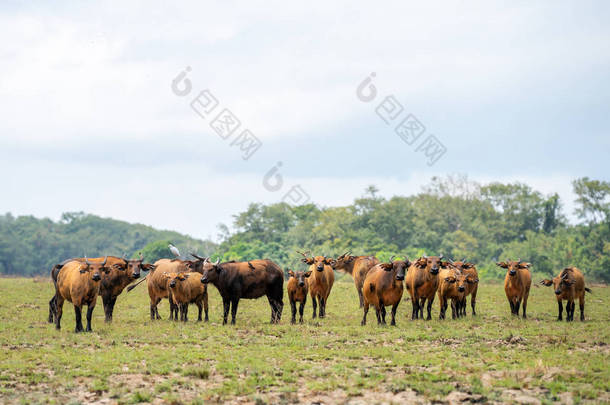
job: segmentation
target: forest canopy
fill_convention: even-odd
[[[483,279],[500,279],[505,271],[495,266],[495,261],[520,258],[533,264],[532,271],[541,276],[551,276],[567,265],[581,268],[590,280],[610,282],[610,182],[579,178],[573,182],[578,223],[571,223],[567,220],[558,194],[545,195],[522,183],[493,183],[482,185],[469,181],[464,176],[450,176],[446,178],[435,178],[418,194],[411,196],[395,196],[389,199],[380,197],[375,186],[371,186],[348,207],[321,207],[311,204],[294,207],[284,203],[266,205],[253,203],[244,211],[234,216],[232,232],[227,225],[219,224],[221,244],[199,240],[170,231],[159,231],[150,227],[79,213],[65,213],[59,222],[27,216],[16,218],[9,214],[0,217],[0,274],[38,275],[47,273],[52,265],[66,258],[87,254],[93,256],[107,254],[135,256],[141,250],[148,262],[169,256],[168,242],[178,246],[183,254],[192,251],[224,260],[272,259],[285,268],[303,268],[298,251],[308,250],[317,255],[336,256],[349,250],[354,254],[374,254],[384,261],[392,254],[406,254],[410,258],[441,253],[456,260],[464,258],[476,263]]]

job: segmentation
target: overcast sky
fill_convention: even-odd
[[[460,172],[477,181],[522,181],[545,193],[559,192],[568,215],[573,209],[570,180],[583,175],[610,181],[610,31],[608,2],[429,2],[407,3],[307,2],[302,5],[247,1],[181,5],[150,2],[60,3],[3,1],[0,5],[0,145],[0,211],[57,219],[64,211],[81,211],[183,232],[198,237],[215,237],[218,222],[228,223],[251,202],[277,203],[297,184],[320,206],[348,205],[370,184],[376,184],[384,196],[416,194],[432,176]],[[393,130],[410,113],[425,127],[425,132],[409,146]],[[210,123],[227,107],[242,124],[225,140],[211,128]],[[247,161],[235,140],[247,128],[263,144]],[[206,89],[219,104],[203,119],[189,105]],[[432,134],[447,151],[432,165],[422,149]],[[357,97],[357,87],[372,73],[376,97],[368,103]],[[171,82],[186,69],[191,91],[185,96],[175,95]],[[375,111],[391,95],[399,104],[384,121]],[[264,187],[263,177],[279,162],[280,185],[271,172]],[[187,91],[185,81],[177,81],[176,89]]]

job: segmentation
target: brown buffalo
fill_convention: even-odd
[[[211,283],[217,288],[222,298],[224,310],[223,317],[223,324],[227,324],[228,313],[231,308],[232,323],[234,325],[239,301],[241,299],[256,299],[266,294],[271,308],[271,323],[279,323],[283,308],[283,289],[284,275],[279,266],[272,261],[267,259],[244,262],[226,262],[221,264],[219,260],[215,263],[211,263],[208,259],[203,259],[203,274],[200,280],[203,284]]]
[[[375,307],[378,324],[385,324],[386,306],[392,306],[391,315],[391,325],[396,325],[395,317],[397,308],[403,295],[405,274],[411,263],[406,257],[404,262],[399,260],[393,261],[394,256],[391,256],[389,263],[379,263],[369,270],[364,281],[363,288],[363,317],[360,325],[365,325],[368,311],[371,304]]]
[[[291,270],[288,271],[290,277],[287,284],[287,291],[292,313],[291,322],[293,325],[296,321],[296,303],[299,302],[299,322],[303,324],[303,314],[305,303],[306,305],[308,290],[308,284],[306,279],[311,276],[311,271],[299,271],[295,272]]]
[[[348,252],[338,257],[336,260],[331,260],[331,267],[335,270],[341,270],[350,274],[353,278],[355,286],[359,296],[360,308],[363,308],[363,294],[362,290],[365,278],[369,270],[379,263],[379,260],[373,256],[356,256],[350,255]]]
[[[197,272],[188,272],[186,273],[164,273],[168,281],[168,286],[171,291],[171,298],[180,311],[180,320],[184,322],[188,322],[188,306],[192,303],[196,304],[198,308],[198,317],[197,322],[202,321],[202,308],[205,312],[205,321],[209,321],[208,314],[208,302],[207,285],[201,283],[201,273]]]
[[[532,264],[524,262],[519,259],[518,261],[509,261],[495,263],[500,267],[507,269],[504,286],[505,292],[510,305],[511,311],[512,314],[518,316],[520,305],[523,304],[523,318],[527,318],[526,314],[527,302],[531,285],[531,276],[529,268]]]
[[[75,309],[76,323],[75,332],[83,332],[82,317],[82,307],[87,304],[87,326],[86,331],[91,331],[91,319],[98,295],[102,273],[110,271],[104,259],[102,262],[91,262],[85,258],[85,262],[75,261],[71,261],[64,264],[58,273],[55,284],[56,290],[56,298],[54,311],[55,317],[56,329],[60,329],[61,319],[63,311],[63,304],[66,299],[73,304]]]
[[[413,308],[412,313],[412,319],[424,318],[423,311],[424,305],[427,300],[427,320],[431,320],[431,309],[438,286],[438,274],[440,269],[447,268],[451,264],[447,261],[443,261],[443,254],[439,256],[423,256],[411,264],[407,273],[405,281],[407,290],[410,294]]]
[[[311,275],[308,279],[309,288],[309,292],[312,299],[313,314],[313,318],[316,318],[317,306],[320,305],[319,314],[320,319],[326,317],[326,306],[334,281],[334,272],[331,266],[330,266],[332,259],[328,258],[325,256],[307,257],[306,253],[297,252],[304,256],[304,258],[300,260],[309,265],[309,271],[311,271]]]
[[[579,299],[580,315],[580,320],[584,321],[585,292],[592,292],[589,288],[585,287],[585,282],[583,274],[578,268],[572,267],[565,267],[560,274],[551,280],[545,279],[540,283],[547,286],[553,285],[555,294],[558,304],[558,321],[562,321],[563,306],[562,301],[567,299],[566,312],[566,321],[573,321],[575,309],[575,300]]]
[[[462,273],[466,275],[466,291],[463,300],[457,304],[458,316],[466,316],[467,297],[471,295],[471,303],[472,315],[476,316],[476,298],[478,290],[478,285],[479,281],[478,277],[478,273],[474,264],[463,259],[460,261],[456,261],[452,263],[452,267],[453,267]]]
[[[112,321],[113,311],[117,298],[129,283],[141,277],[141,271],[148,271],[154,269],[154,265],[143,263],[143,258],[140,253],[140,259],[128,259],[111,256],[107,256],[107,262],[106,266],[111,270],[102,274],[102,279],[100,285],[100,290],[99,294],[102,298],[104,309],[106,322]],[[84,262],[86,258],[74,258],[65,261],[55,266],[52,271],[52,278],[55,280],[57,274],[64,264],[70,261],[75,261]],[[53,303],[54,297],[50,303],[49,323],[53,321],[53,315],[51,310],[54,305]],[[104,260],[103,256],[96,258],[89,258],[89,262],[100,262]]]
[[[161,259],[154,263],[155,268],[147,277],[147,284],[150,301],[150,312],[151,320],[161,319],[158,310],[158,305],[163,298],[168,298],[170,309],[170,319],[178,320],[178,308],[173,302],[170,296],[170,290],[168,286],[168,280],[163,273],[184,273],[190,271],[190,267],[193,262],[174,259]]]
[[[467,281],[466,283],[467,275],[454,268],[450,267],[440,271],[438,276],[439,282],[438,292],[440,312],[439,313],[439,319],[445,319],[445,316],[448,305],[448,301],[451,301],[452,317],[454,319],[461,316],[459,309],[459,305],[465,298]]]

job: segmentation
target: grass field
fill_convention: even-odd
[[[351,278],[346,276],[336,283],[329,299],[326,319],[312,321],[310,301],[306,307],[306,323],[290,326],[290,308],[286,297],[282,325],[270,325],[267,299],[241,301],[236,326],[221,326],[221,302],[216,289],[210,285],[210,322],[181,324],[167,321],[168,305],[166,300],[159,307],[164,320],[150,322],[147,290],[144,284],[120,296],[116,304],[113,324],[104,324],[101,299],[94,313],[93,333],[74,334],[74,312],[70,303],[66,303],[60,333],[46,322],[49,300],[53,292],[49,280],[17,279],[0,279],[0,357],[0,402],[103,403],[185,403],[234,402],[267,403],[320,402],[324,403],[427,402],[433,401],[606,403],[610,401],[610,289],[598,286],[587,297],[586,322],[556,322],[556,305],[551,288],[531,288],[528,320],[512,319],[501,284],[484,284],[479,287],[478,316],[459,320],[438,321],[438,302],[434,302],[433,321],[410,321],[411,303],[403,302],[398,309],[398,327],[377,327],[373,311],[366,327],[360,327],[361,312]],[[196,308],[192,307],[189,316],[196,319]],[[577,304],[575,319],[580,315]]]

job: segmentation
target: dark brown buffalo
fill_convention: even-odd
[[[82,307],[87,305],[87,326],[86,331],[91,331],[91,320],[99,290],[102,273],[110,271],[104,259],[102,262],[89,262],[86,258],[84,262],[76,261],[70,261],[64,264],[54,280],[56,290],[54,314],[56,329],[60,330],[61,319],[63,312],[63,304],[66,299],[74,305],[76,322],[75,332],[80,332],[84,331],[82,323]]]
[[[296,321],[296,311],[297,313],[296,303],[299,302],[299,313],[300,317],[299,322],[303,324],[303,314],[305,303],[306,305],[308,290],[308,284],[306,279],[311,276],[311,271],[304,272],[300,271],[295,272],[291,270],[288,271],[290,277],[287,284],[287,292],[291,307],[291,322],[293,325]]]
[[[373,256],[353,256],[348,252],[338,257],[336,260],[331,260],[330,265],[335,270],[341,270],[350,274],[353,278],[355,286],[359,296],[360,308],[363,308],[363,292],[362,290],[365,278],[369,270],[379,263],[379,260]]]
[[[405,283],[407,290],[410,294],[413,308],[412,315],[413,320],[424,317],[423,312],[424,306],[427,300],[427,320],[431,320],[431,309],[438,286],[438,274],[440,270],[450,267],[450,262],[443,259],[442,253],[440,256],[423,256],[411,264],[406,276]]]
[[[223,317],[223,324],[227,323],[229,308],[232,316],[231,324],[235,324],[235,320],[239,301],[241,299],[256,299],[266,294],[271,308],[271,323],[279,323],[283,308],[283,289],[284,275],[279,266],[272,261],[267,259],[244,262],[226,262],[221,264],[219,260],[215,263],[211,263],[207,258],[199,258],[203,264],[203,274],[200,281],[205,284],[210,283],[217,288],[222,298],[224,310]]]
[[[585,287],[585,282],[583,274],[578,268],[572,267],[565,267],[560,274],[551,280],[547,279],[541,281],[541,284],[548,286],[554,285],[554,291],[558,304],[558,321],[562,321],[563,306],[562,301],[567,300],[566,311],[566,321],[573,321],[575,309],[575,300],[579,299],[580,315],[580,320],[584,321],[585,292],[592,292],[589,288]]]
[[[397,308],[401,300],[404,288],[403,281],[407,270],[411,263],[405,256],[405,261],[398,260],[394,261],[392,256],[388,263],[379,263],[369,270],[364,281],[363,290],[364,301],[361,325],[365,325],[370,304],[375,307],[378,324],[385,324],[386,306],[392,306],[391,315],[391,325],[396,326],[395,317]]]
[[[334,272],[331,266],[332,259],[325,256],[308,257],[305,253],[298,252],[304,257],[301,261],[309,265],[309,269],[312,273],[308,279],[310,295],[312,299],[313,314],[313,318],[316,318],[317,305],[320,304],[319,317],[323,319],[326,315],[326,306],[334,281]]]
[[[518,261],[509,261],[495,263],[500,267],[507,269],[504,286],[506,295],[509,302],[512,314],[518,316],[521,303],[523,303],[523,318],[527,318],[526,314],[527,302],[531,285],[531,276],[529,268],[532,264],[524,262],[519,259]]]
[[[466,316],[467,298],[470,294],[471,300],[472,315],[476,316],[476,298],[478,290],[478,285],[479,281],[478,277],[478,273],[474,264],[463,259],[460,261],[456,261],[452,263],[452,267],[453,267],[466,276],[465,292],[464,297],[461,301],[457,303],[457,308],[458,316]]]

